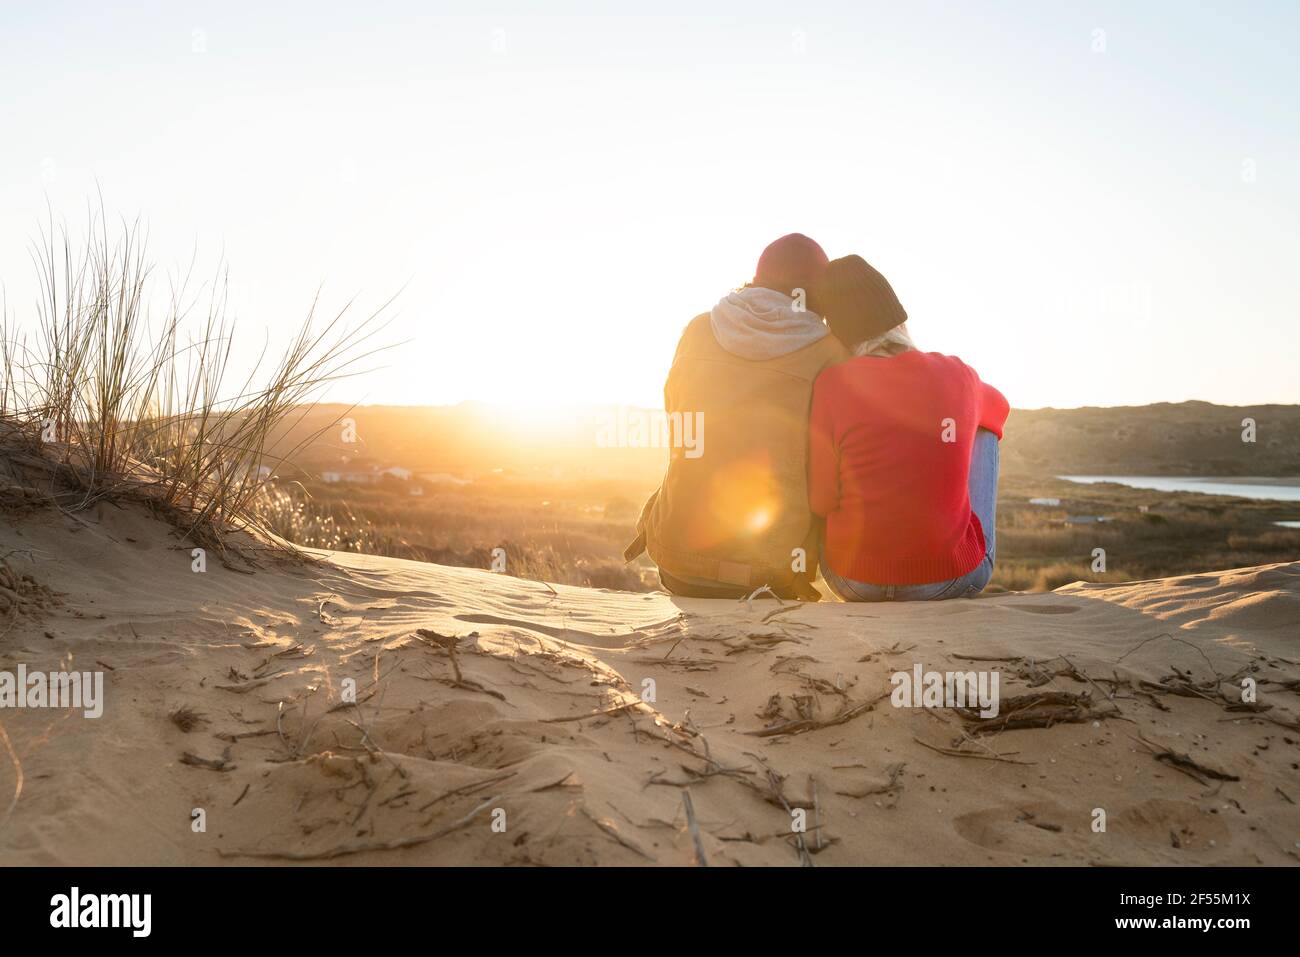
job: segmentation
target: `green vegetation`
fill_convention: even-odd
[[[1004,478],[1000,487],[998,527],[998,565],[993,584],[1011,590],[1049,590],[1076,580],[1099,581],[1137,580],[1300,559],[1300,529],[1285,529],[1272,523],[1300,515],[1300,504],[1188,493],[1172,493],[1128,488],[1114,484],[1082,485],[1055,479],[1015,475]],[[1101,515],[1109,520],[1095,525],[1065,525],[1066,516]],[[1106,572],[1092,572],[1094,548],[1106,549]],[[1029,505],[1031,497],[1060,498],[1060,508]]]
[[[644,481],[490,473],[466,484],[425,486],[417,497],[400,481],[364,488],[313,483],[279,489],[258,514],[263,523],[286,538],[307,546],[352,550],[469,567],[490,568],[493,547],[507,550],[507,572],[521,577],[595,587],[650,590],[658,583],[652,566],[644,557],[629,567],[621,559],[642,500],[655,483]],[[1300,529],[1280,528],[1272,523],[1300,515],[1300,506],[1190,493],[1166,493],[1106,485],[1078,485],[1051,478],[1012,477],[1002,482],[998,526],[998,567],[991,589],[1046,591],[1074,581],[1135,580],[1300,559]],[[1064,524],[1069,515],[1104,515],[1105,523],[1076,526]],[[1095,548],[1106,549],[1106,572],[1092,571]],[[1061,498],[1060,508],[1029,505],[1031,497]]]

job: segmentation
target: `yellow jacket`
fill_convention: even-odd
[[[638,554],[641,537],[652,560],[669,574],[745,586],[788,586],[796,577],[796,566],[815,574],[817,565],[815,528],[807,494],[808,423],[813,381],[825,366],[848,356],[832,334],[784,356],[760,360],[745,359],[720,347],[712,331],[709,313],[696,317],[683,332],[665,387],[665,408],[671,423],[689,419],[695,424],[694,449],[679,441],[671,443],[667,471],[660,488],[647,502],[638,521],[638,541],[628,548],[628,559]],[[801,562],[795,549],[804,549]]]

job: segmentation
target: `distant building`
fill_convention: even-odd
[[[372,469],[336,469],[323,471],[321,475],[321,480],[326,483],[373,484],[376,480],[376,472]]]
[[[361,485],[373,485],[388,477],[409,483],[414,474],[412,470],[397,466],[386,466],[367,460],[360,459],[339,467],[323,470],[320,475],[321,481],[331,484],[343,483]]]
[[[425,483],[434,484],[445,484],[461,486],[470,484],[470,480],[462,478],[446,472],[424,472],[419,474],[418,478]]]
[[[1110,519],[1104,516],[1086,515],[1073,515],[1067,517],[1064,521],[1064,525],[1088,525],[1108,522]]]
[[[273,471],[272,467],[265,465],[254,466],[249,464],[233,466],[232,475],[242,482],[262,482],[272,477]]]
[[[1029,498],[1029,504],[1038,506],[1059,507],[1062,501],[1058,498]]]

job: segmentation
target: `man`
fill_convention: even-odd
[[[807,495],[808,422],[813,380],[825,366],[848,356],[809,302],[808,291],[818,287],[829,261],[819,244],[799,233],[773,241],[762,253],[752,282],[722,299],[710,312],[696,317],[683,332],[665,387],[665,407],[670,422],[696,422],[697,448],[686,450],[678,435],[670,445],[669,466],[660,488],[647,502],[638,521],[638,537],[624,553],[629,562],[645,550],[659,567],[661,582],[671,593],[691,597],[741,598],[766,585],[782,598],[818,599],[810,583],[817,570],[817,534]]]

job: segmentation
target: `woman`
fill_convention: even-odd
[[[827,522],[820,570],[830,588],[845,601],[933,600],[975,596],[990,582],[995,558],[995,513],[1000,439],[1009,408],[1006,398],[956,357],[916,350],[906,327],[907,315],[885,278],[857,255],[832,261],[818,292],[831,330],[855,356],[821,372],[814,385],[810,437],[810,505]]]

